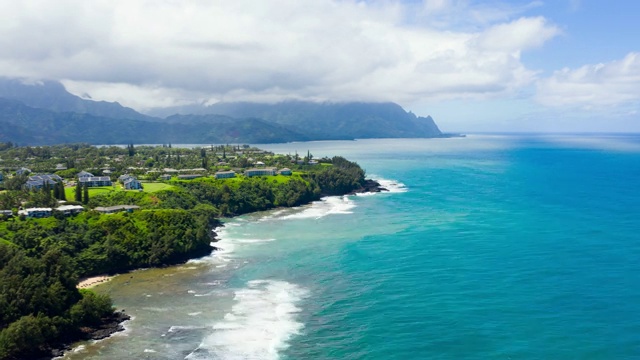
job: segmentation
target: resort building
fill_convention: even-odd
[[[178,175],[178,179],[181,180],[189,180],[202,177],[204,176],[200,174],[186,174],[184,175]]]
[[[219,171],[215,173],[215,178],[217,179],[234,178],[236,175],[237,174],[233,171]]]
[[[62,205],[64,206],[60,206],[54,210],[62,212],[65,216],[67,216],[80,213],[81,211],[85,211],[83,207],[79,205]]]
[[[276,175],[276,170],[272,168],[263,168],[261,169],[255,168],[251,169],[249,169],[245,170],[245,176],[249,177],[256,176],[265,176],[272,175],[270,176]]]
[[[123,183],[123,187],[127,190],[139,190],[143,189],[143,187],[140,181],[134,178],[129,178]]]
[[[58,182],[63,180],[60,176],[53,174],[46,174],[44,175],[40,175],[30,176],[25,184],[25,187],[30,190],[42,189],[46,183],[51,188]]]
[[[284,168],[279,171],[279,173],[282,175],[292,175],[292,173],[291,169],[287,168]]]
[[[112,182],[108,176],[102,176],[98,177],[94,176],[92,177],[87,177],[81,178],[79,179],[79,183],[85,186],[92,187],[96,187],[111,186]]]
[[[102,207],[96,207],[94,210],[101,213],[108,214],[116,213],[121,211],[132,212],[139,209],[141,207],[134,205],[116,205],[118,206]]]
[[[23,210],[19,210],[18,213],[19,215],[23,215],[27,217],[34,218],[42,218],[51,216],[52,212],[52,208],[28,208]]]

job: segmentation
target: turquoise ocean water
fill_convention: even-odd
[[[176,268],[135,272],[97,288],[112,295],[118,304],[134,316],[125,333],[96,344],[84,345],[67,358],[90,359],[612,359],[640,359],[640,136],[496,136],[478,135],[464,138],[425,140],[417,139],[298,143],[263,146],[280,153],[311,151],[316,157],[339,155],[358,161],[373,178],[381,179],[393,192],[383,194],[331,198],[297,209],[276,210],[231,219],[220,232],[219,252]]]

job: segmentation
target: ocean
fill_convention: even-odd
[[[117,306],[133,316],[124,332],[102,341],[80,345],[66,359],[578,359],[640,359],[640,135],[472,135],[462,138],[440,139],[389,139],[278,144],[260,146],[279,153],[310,152],[316,157],[340,155],[357,161],[372,178],[380,180],[391,192],[364,196],[330,197],[300,208],[275,210],[229,219],[220,231],[219,252],[174,268],[143,270],[120,276],[95,290],[111,294]]]

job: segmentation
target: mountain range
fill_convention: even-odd
[[[96,144],[151,143],[269,143],[299,141],[368,138],[444,137],[431,117],[418,117],[394,103],[343,102],[345,103],[289,101],[273,104],[252,103],[242,102],[155,109],[143,114],[116,102],[96,101],[81,98],[68,92],[61,83],[52,81],[25,83],[16,79],[0,78],[0,141],[34,145],[75,142],[86,142]]]

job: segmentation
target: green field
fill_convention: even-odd
[[[122,189],[118,186],[112,187],[114,186],[110,186],[106,187],[90,187],[89,190],[89,196],[95,195],[108,192],[115,191],[122,191]],[[73,187],[65,187],[65,191],[66,199],[70,201],[73,201],[75,197],[75,186]]]
[[[152,193],[164,190],[173,189],[174,186],[164,183],[157,182],[159,183],[142,182],[144,192]],[[89,196],[96,195],[109,192],[114,192],[125,191],[120,184],[114,186],[100,187],[89,187]],[[75,196],[75,186],[71,187],[65,187],[65,193],[67,200],[73,200]],[[128,190],[131,191],[139,191],[137,190]]]
[[[152,182],[142,182],[143,187],[143,191],[146,192],[151,193],[164,190],[169,190],[174,188],[174,186],[164,183],[156,182],[150,183]]]

